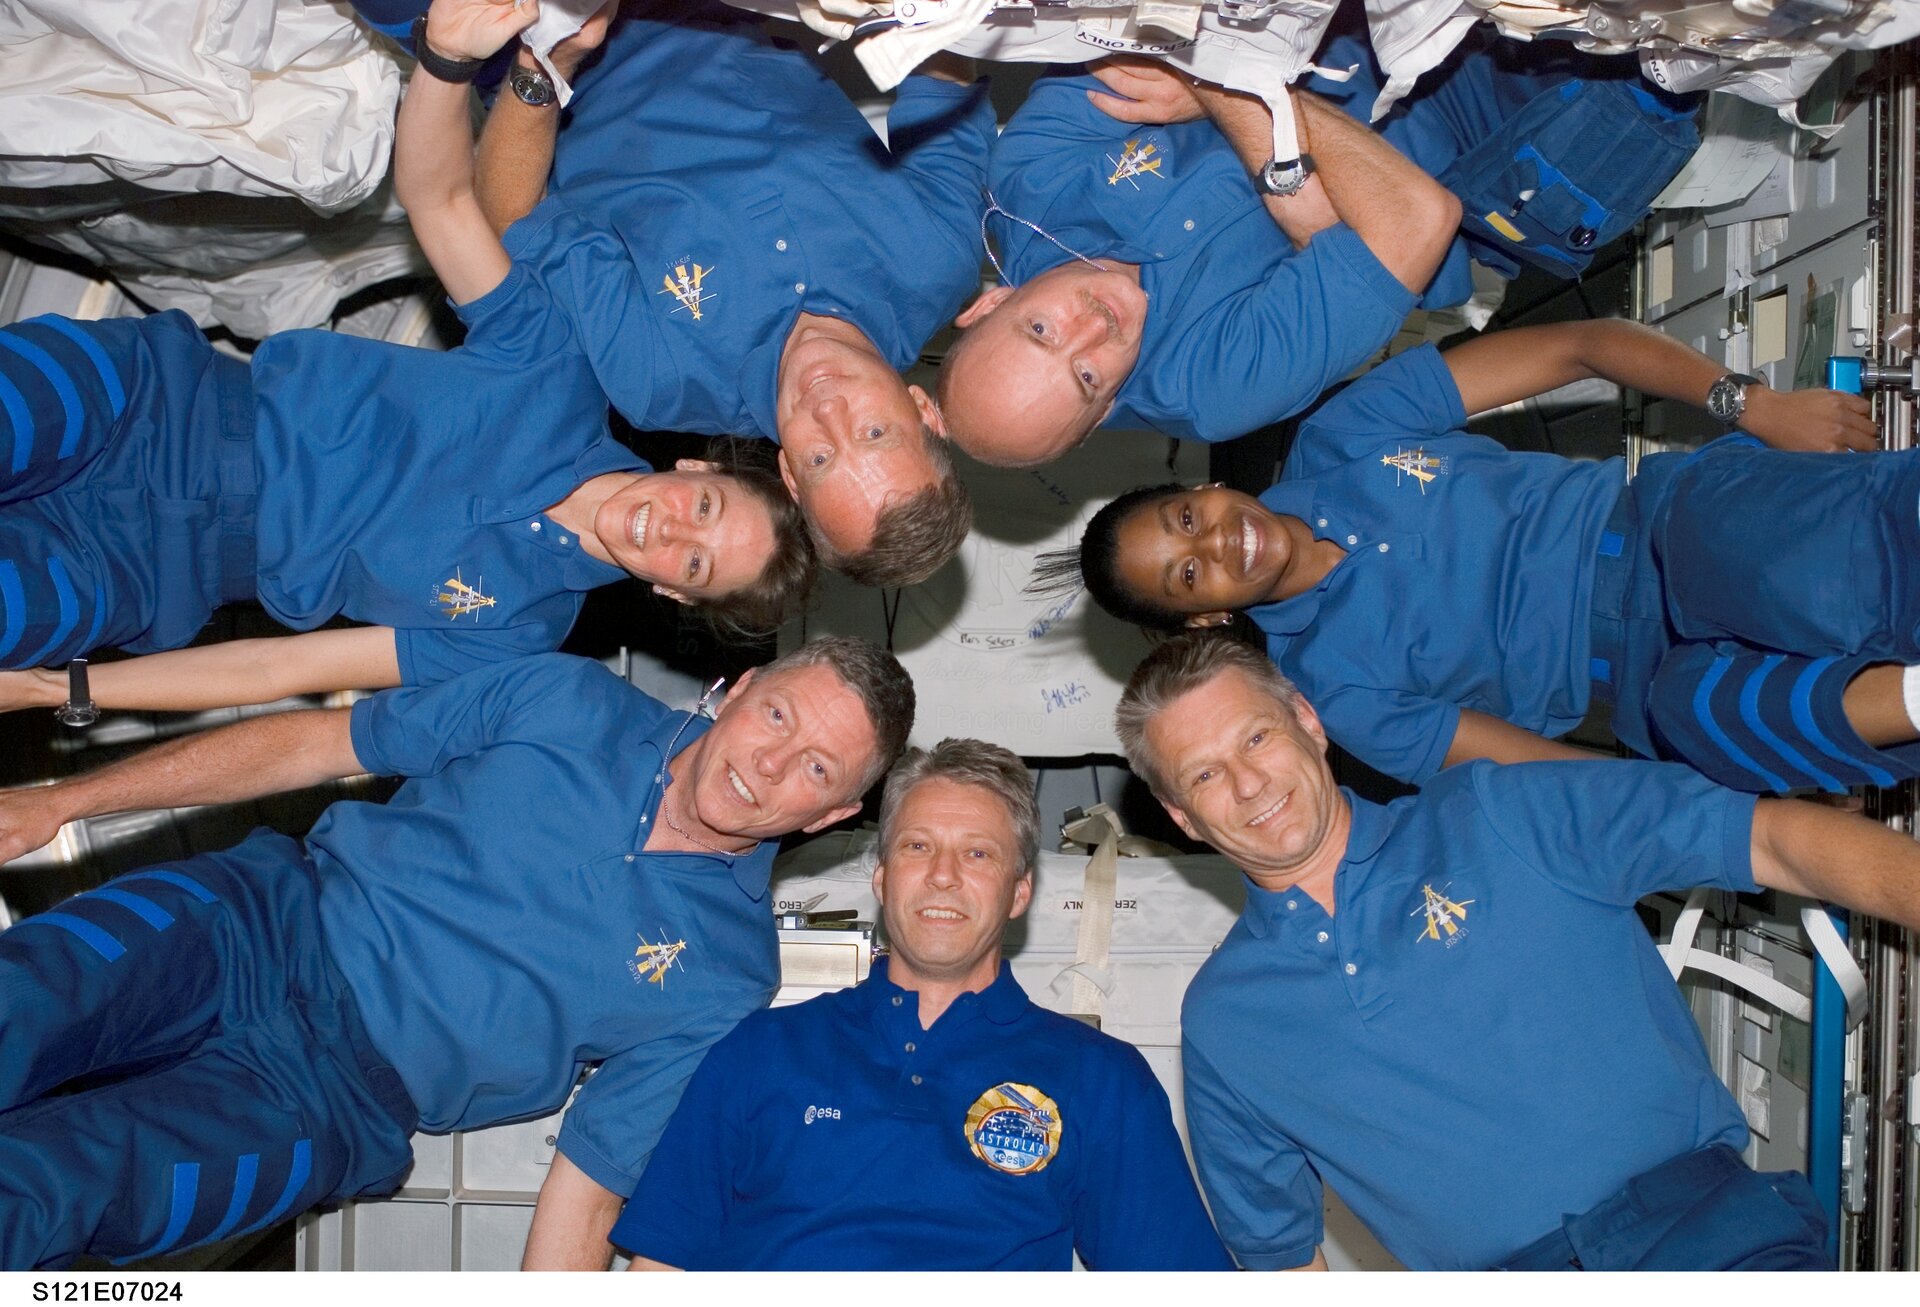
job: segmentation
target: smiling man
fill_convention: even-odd
[[[0,861],[45,844],[65,821],[115,810],[235,801],[367,771],[410,778],[386,805],[344,801],[329,808],[303,843],[261,830],[234,848],[134,873],[15,924],[0,946],[0,1268],[59,1266],[82,1254],[121,1259],[163,1254],[269,1225],[319,1203],[391,1192],[408,1173],[411,1133],[468,1130],[556,1111],[589,1064],[600,1064],[568,1110],[525,1252],[528,1267],[603,1267],[612,1254],[604,1238],[695,1065],[712,1042],[773,994],[779,975],[767,880],[779,837],[844,819],[903,746],[913,718],[913,686],[892,656],[861,641],[829,636],[742,677],[712,721],[669,710],[596,663],[560,655],[518,660],[427,688],[392,690],[343,710],[275,715],[186,739],[56,786],[0,794]]]
[[[1920,921],[1920,845],[1882,825],[1820,806],[1724,791],[1682,766],[1612,761],[1458,766],[1437,774],[1418,795],[1381,807],[1337,787],[1325,760],[1326,736],[1312,708],[1260,652],[1219,635],[1189,634],[1165,643],[1134,672],[1116,714],[1123,750],[1183,830],[1234,860],[1249,880],[1244,914],[1189,987],[1182,1012],[1187,1117],[1201,1180],[1228,1246],[1246,1269],[1321,1268],[1323,1178],[1401,1261],[1414,1269],[1831,1269],[1818,1204],[1799,1173],[1755,1174],[1739,1157],[1749,1135],[1741,1110],[1714,1075],[1690,1011],[1633,907],[1643,895],[1702,884],[1747,893],[1763,886],[1843,904],[1909,927]]]
[[[1203,1211],[1163,1094],[1141,1056],[1124,1043],[1031,1004],[1000,956],[1003,931],[1029,904],[1039,835],[1032,776],[1014,754],[976,740],[947,739],[930,751],[911,750],[887,779],[874,884],[892,953],[856,988],[754,1015],[716,1046],[694,1078],[612,1237],[637,1255],[632,1269],[1069,1269],[1074,1251],[1093,1269],[1225,1269],[1230,1265]]]
[[[865,584],[898,586],[923,579],[956,551],[972,520],[927,393],[898,376],[978,285],[980,196],[993,129],[992,107],[964,61],[940,55],[901,84],[887,116],[885,145],[840,89],[802,51],[771,39],[750,14],[682,0],[617,20],[600,55],[578,74],[564,132],[550,85],[527,53],[494,107],[479,147],[479,196],[511,255],[552,280],[607,396],[636,429],[755,436],[779,442],[781,470],[826,564]],[[438,0],[425,34],[430,46],[439,12],[508,10],[513,0]]]

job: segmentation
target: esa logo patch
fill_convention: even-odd
[[[1004,1082],[980,1095],[967,1111],[964,1129],[972,1153],[993,1169],[1012,1174],[1034,1174],[1044,1169],[1057,1154],[1065,1125],[1055,1101],[1030,1085]]]
[[[841,1119],[841,1113],[838,1108],[810,1105],[805,1109],[804,1118],[804,1124],[810,1125],[819,1120],[832,1120],[837,1121]]]

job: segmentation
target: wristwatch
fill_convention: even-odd
[[[519,100],[530,107],[541,108],[554,104],[557,98],[554,83],[545,70],[539,67],[526,67],[516,62],[510,71],[508,81],[513,92]]]
[[[68,665],[69,694],[67,700],[55,713],[56,721],[70,727],[84,727],[94,722],[98,716],[98,710],[90,695],[87,672],[88,661],[84,658],[73,658]]]
[[[423,15],[414,20],[411,33],[415,56],[419,66],[438,80],[454,84],[470,84],[486,63],[486,59],[450,59],[433,52],[427,40],[427,18]]]
[[[1316,170],[1311,156],[1303,154],[1296,159],[1287,161],[1271,160],[1253,174],[1253,183],[1256,190],[1265,195],[1283,198],[1294,195],[1304,186],[1307,179]]]
[[[1714,381],[1708,393],[1705,406],[1709,414],[1730,429],[1739,423],[1745,412],[1747,387],[1762,383],[1762,379],[1754,375],[1741,373],[1729,373]]]

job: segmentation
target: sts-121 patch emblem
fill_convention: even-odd
[[[1160,171],[1164,160],[1164,155],[1152,137],[1124,141],[1119,158],[1109,153],[1106,160],[1113,165],[1113,171],[1108,178],[1108,185],[1115,185],[1124,180],[1136,190],[1141,189],[1137,178],[1147,175],[1165,181]]]
[[[1396,484],[1410,477],[1419,487],[1423,495],[1429,483],[1448,471],[1448,461],[1442,456],[1430,455],[1422,447],[1409,451],[1402,448],[1393,454],[1381,456],[1381,464],[1396,469]]]
[[[652,983],[664,989],[667,973],[676,968],[684,970],[680,957],[687,947],[685,939],[669,941],[663,931],[657,942],[649,942],[643,934],[634,956],[626,964],[636,982]]]
[[[972,1152],[993,1169],[1012,1174],[1034,1174],[1044,1169],[1057,1154],[1065,1125],[1055,1101],[1032,1086],[1005,1082],[981,1094],[967,1111],[964,1130]]]
[[[669,311],[671,315],[685,310],[696,321],[703,319],[703,307],[717,298],[717,293],[705,289],[705,279],[715,271],[714,267],[703,267],[689,257],[675,262],[671,271],[663,275],[663,289],[657,293],[671,295],[677,302],[676,307]]]
[[[476,615],[480,609],[495,606],[496,598],[483,593],[484,578],[477,579],[471,587],[463,581],[460,569],[456,568],[455,575],[433,588],[433,603],[453,621],[464,615]]]
[[[1472,899],[1456,901],[1448,897],[1451,883],[1436,892],[1431,885],[1423,885],[1423,902],[1408,915],[1424,919],[1417,938],[1442,941],[1447,948],[1451,948],[1468,934],[1465,924],[1468,907],[1476,902]]]

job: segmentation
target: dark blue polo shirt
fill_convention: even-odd
[[[1138,363],[1120,391],[1107,427],[1152,427],[1177,437],[1213,441],[1232,439],[1299,411],[1389,340],[1416,302],[1351,229],[1341,224],[1315,235],[1305,250],[1297,252],[1266,210],[1232,148],[1209,121],[1146,128],[1116,121],[1093,106],[1083,92],[1101,84],[1085,75],[1042,77],[1009,123],[994,149],[988,185],[1003,209],[1042,226],[1081,255],[1137,263],[1149,304]],[[998,213],[988,223],[1007,275],[1016,286],[1071,258],[1058,247]]]
[[[708,724],[669,710],[596,663],[560,654],[495,665],[436,686],[388,691],[354,705],[351,728],[356,754],[370,772],[411,778],[388,803],[335,803],[307,839],[320,879],[320,915],[327,946],[353,993],[369,1036],[404,1081],[427,1131],[464,1130],[551,1112],[563,1105],[583,1066],[602,1064],[567,1113],[558,1148],[602,1187],[629,1193],[695,1064],[715,1040],[770,998],[778,982],[777,950],[767,889],[774,842],[737,857],[644,851],[659,806],[664,755],[696,740]]]
[[[1188,990],[1183,1009],[1186,1109],[1197,1165],[1221,1233],[1243,1267],[1269,1269],[1304,1264],[1322,1240],[1322,1180],[1331,1185],[1392,1253],[1412,1269],[1484,1268],[1552,1230],[1659,1163],[1711,1144],[1745,1147],[1745,1119],[1712,1069],[1689,1009],[1632,905],[1649,892],[1703,885],[1750,892],[1753,797],[1718,788],[1683,766],[1608,760],[1499,767],[1482,761],[1442,772],[1420,794],[1383,807],[1347,795],[1354,819],[1330,918],[1306,893],[1249,888],[1245,912]]]
[[[882,960],[866,983],[749,1018],[713,1049],[692,1082],[613,1233],[614,1244],[653,1260],[688,1269],[1069,1269],[1075,1248],[1093,1269],[1226,1269],[1229,1264],[1198,1198],[1163,1092],[1133,1047],[1031,1004],[1006,965],[988,990],[959,998],[928,1030],[920,1027],[917,995],[890,983]]]
[[[902,83],[888,117],[890,152],[843,93],[802,52],[775,47],[752,20],[656,22],[629,18],[615,25],[603,56],[581,74],[568,123],[558,137],[550,197],[506,234],[512,256],[540,266],[574,320],[604,391],[623,415],[638,428],[775,438],[775,371],[787,338],[802,311],[848,320],[864,332],[893,367],[904,368],[978,288],[980,194],[994,123],[983,82],[969,88],[915,75]]]
[[[279,333],[260,345],[253,364],[260,480],[257,514],[259,599],[276,619],[300,631],[338,615],[395,628],[403,683],[432,683],[497,660],[556,649],[576,619],[586,590],[624,578],[623,570],[592,558],[544,512],[593,476],[648,467],[608,433],[604,397],[539,277],[516,265],[498,288],[458,309],[470,332],[463,347],[445,352],[383,343],[321,330]]]
[[[1425,345],[1389,360],[1335,396],[1304,424],[1279,481],[1260,497],[1268,509],[1307,521],[1317,538],[1337,541],[1348,554],[1313,590],[1248,612],[1268,637],[1269,656],[1298,684],[1336,742],[1371,766],[1413,784],[1437,772],[1455,733],[1461,708],[1474,708],[1551,737],[1580,723],[1590,699],[1590,616],[1599,538],[1626,483],[1621,459],[1586,463],[1544,453],[1515,453],[1489,439],[1467,434],[1458,388],[1437,351]]]

